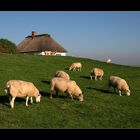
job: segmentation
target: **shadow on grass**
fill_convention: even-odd
[[[48,97],[50,96],[50,93],[48,92],[40,91],[41,96]]]
[[[68,98],[70,96],[66,93],[57,93],[55,91],[53,95],[52,93],[52,98],[59,98],[63,99],[64,98]]]
[[[87,89],[93,89],[97,91],[100,91],[101,93],[110,94],[116,94],[114,92],[110,92],[109,90],[100,89],[88,87]]]
[[[10,104],[8,96],[0,96],[0,103],[6,106],[10,107],[10,105],[9,102]]]
[[[9,97],[7,96],[2,95],[4,96],[0,96],[0,103],[6,106],[10,107],[10,104]],[[23,98],[18,98],[18,96],[15,100],[15,102],[25,102],[25,99]]]
[[[63,69],[69,71],[69,68],[68,68]]]
[[[62,98],[60,99],[68,98],[69,97],[67,93],[57,93],[59,94],[55,93],[53,95],[52,93],[52,98]]]
[[[89,79],[90,81],[90,77],[88,76],[80,76],[80,78]]]
[[[50,81],[43,80],[40,82],[50,85]]]
[[[59,94],[55,93],[53,95],[52,93],[52,98],[68,98],[68,97],[67,93],[57,93]],[[50,98],[50,93],[48,92],[40,91],[41,96]]]

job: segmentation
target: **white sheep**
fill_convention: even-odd
[[[93,76],[96,81],[97,79],[98,77],[101,81],[102,79],[102,78],[104,74],[104,73],[103,69],[99,68],[94,68],[91,70],[90,77],[91,81],[92,80]]]
[[[83,95],[81,90],[78,85],[77,85],[75,81],[71,80],[67,80],[59,77],[56,77],[52,78],[50,85],[50,97],[52,100],[52,95],[54,92],[55,89],[56,93],[60,92],[61,93],[68,93],[70,96],[73,101],[73,97],[75,97],[77,98],[81,101],[83,101]]]
[[[66,72],[62,71],[58,71],[55,73],[55,77],[60,77],[65,79],[70,80],[70,77]]]
[[[115,89],[118,89],[119,96],[121,96],[121,91],[123,91],[128,95],[126,96],[130,96],[130,90],[128,85],[126,81],[123,79],[117,76],[111,76],[109,77],[108,86],[111,87],[111,85],[114,89],[115,92]]]
[[[110,58],[106,60],[106,63],[111,63],[112,60]]]
[[[11,108],[14,108],[14,102],[16,97],[18,97],[22,98],[26,97],[26,101],[25,105],[28,106],[28,101],[30,97],[31,103],[33,103],[32,97],[35,97],[37,103],[40,102],[41,99],[41,95],[38,90],[33,83],[20,80],[9,80],[6,84],[5,92],[7,93],[9,97],[10,103]]]
[[[76,63],[72,63],[70,66],[69,70],[77,71],[75,70],[80,71],[81,71],[82,67],[82,64],[79,62],[74,62]]]

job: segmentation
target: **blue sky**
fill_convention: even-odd
[[[68,55],[80,57],[84,57],[99,60],[104,61],[108,58],[111,58],[113,63],[127,65],[140,65],[140,11],[0,11],[0,38],[4,38],[8,39],[18,45],[26,36],[30,35],[32,31],[36,31],[38,34],[42,34],[47,33],[49,34],[66,49],[68,50]]]

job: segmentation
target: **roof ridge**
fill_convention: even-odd
[[[46,36],[51,37],[50,34],[40,34],[38,35],[33,36],[35,37]],[[32,37],[32,35],[28,35],[30,36],[24,37],[27,38]]]

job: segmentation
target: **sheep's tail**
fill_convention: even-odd
[[[9,82],[8,84],[7,82],[5,89],[4,90],[6,94],[8,94],[10,86]]]

